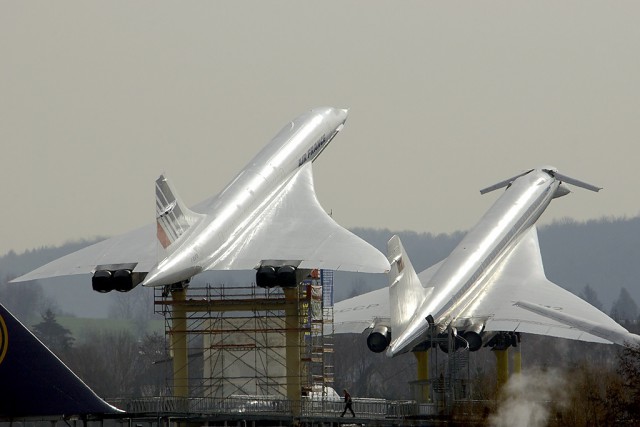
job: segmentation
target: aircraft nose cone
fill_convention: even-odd
[[[343,108],[341,109],[335,109],[335,111],[339,122],[342,126],[344,124],[348,116],[349,110],[348,108]]]

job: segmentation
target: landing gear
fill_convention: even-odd
[[[177,291],[186,291],[186,290],[189,285],[190,280],[163,286],[162,295],[162,297],[166,298],[167,297],[171,294]]]

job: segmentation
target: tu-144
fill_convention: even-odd
[[[600,188],[561,174],[553,167],[540,167],[523,173],[481,190],[482,194],[507,186],[503,194],[468,233],[446,259],[417,274],[398,237],[394,236],[388,241],[388,259],[391,265],[388,287],[340,302],[335,306],[336,331],[341,332],[359,332],[369,328],[368,345],[373,352],[386,352],[389,357],[410,351],[427,349],[437,344],[445,351],[449,350],[447,336],[454,336],[455,347],[466,347],[475,352],[484,345],[505,345],[495,340],[505,336],[507,342],[521,332],[594,342],[623,344],[640,342],[640,336],[630,333],[608,316],[583,300],[553,283],[545,277],[535,223],[553,199],[570,193],[567,183],[598,192]]]

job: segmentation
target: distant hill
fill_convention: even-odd
[[[582,222],[567,219],[539,228],[539,239],[547,277],[554,282],[579,295],[587,284],[593,289],[602,303],[604,311],[608,312],[624,286],[635,301],[640,301],[640,217],[616,219],[604,219]],[[396,232],[385,229],[356,228],[352,231],[382,251],[386,253],[386,242],[394,234],[399,234],[415,268],[420,271],[446,257],[464,235],[462,231],[449,234],[418,233],[409,231]],[[41,281],[46,292],[64,312],[81,317],[106,317],[114,294],[99,294],[92,291],[88,276],[74,276]],[[11,251],[0,258],[0,280],[4,283],[6,278],[15,277],[99,240],[70,243],[59,247],[44,247],[17,254]],[[385,275],[364,274],[335,272],[335,301],[385,286],[388,280]],[[253,282],[253,274],[249,272],[209,272],[196,277],[193,283],[240,283]],[[19,283],[1,286],[20,286]]]
[[[605,312],[609,313],[611,306],[620,294],[621,288],[625,288],[636,302],[640,302],[640,217],[615,219],[609,218],[579,222],[567,218],[549,225],[538,227],[540,246],[546,274],[549,280],[576,294],[581,294],[587,284],[595,290]],[[430,233],[395,232],[362,228],[352,231],[386,253],[386,242],[394,234],[399,234],[414,266],[418,272],[445,258],[463,237],[465,232],[434,235]],[[353,282],[355,287],[362,286],[360,277],[345,273],[335,275],[345,284]],[[351,296],[352,287],[336,287],[336,301]],[[374,289],[386,285],[386,277],[379,275],[367,280]]]
[[[4,278],[8,276],[17,277],[56,259],[95,243],[104,239],[104,237],[99,237],[94,239],[70,242],[58,247],[45,246],[35,249],[28,250],[20,254],[11,251],[0,257],[0,278]]]

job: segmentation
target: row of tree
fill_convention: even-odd
[[[125,397],[157,396],[167,394],[168,374],[168,358],[164,337],[158,333],[146,334],[137,337],[127,329],[105,330],[87,330],[83,332],[82,338],[78,339],[71,334],[70,330],[58,324],[54,311],[48,310],[42,314],[42,320],[33,326],[33,333],[99,395],[105,397]]]
[[[611,425],[640,420],[640,349],[636,347],[629,348],[571,341],[527,334],[521,344],[524,373],[532,372],[539,377],[546,373],[563,379],[561,397],[554,396],[549,425]],[[93,331],[89,330],[77,337],[57,322],[55,311],[49,307],[42,313],[38,322],[33,323],[33,332],[46,344],[73,370],[102,397],[132,397],[170,394],[171,370],[164,337],[158,334],[137,334],[129,330]],[[416,378],[416,360],[410,353],[392,359],[369,352],[366,347],[366,335],[337,335],[335,339],[335,389],[347,388],[353,396],[395,399],[414,399],[408,384]],[[495,360],[487,348],[470,355],[469,364],[471,399],[486,402],[477,408],[475,416],[486,421],[500,410],[495,403],[509,399],[500,395],[495,385]],[[638,332],[639,325],[635,322],[622,322],[627,329]],[[138,310],[132,309],[117,314],[135,318]],[[432,352],[432,357],[446,357],[438,351],[438,356]],[[538,396],[526,396],[533,401]],[[30,290],[36,297],[39,291]],[[193,369],[199,364],[194,359]],[[45,302],[41,307],[48,307]]]
[[[495,367],[496,361],[492,351],[486,348],[469,355],[469,381],[471,407],[468,401],[458,403],[452,413],[464,426],[471,419],[481,424],[506,426],[511,425],[593,426],[636,425],[640,422],[640,346],[626,347],[581,342],[534,335],[524,335],[520,347],[522,358],[522,374],[512,376],[507,386],[502,389],[497,388]],[[352,396],[397,399],[416,399],[409,385],[417,376],[416,358],[410,353],[390,359],[381,354],[374,354],[366,349],[366,335],[342,335],[336,337],[335,370],[336,390],[348,389]],[[522,416],[527,407],[532,408],[532,419],[544,412],[548,418],[544,424],[523,423]],[[443,373],[444,365],[436,363],[435,371],[429,373],[431,378],[436,378]],[[431,350],[430,359],[447,357],[438,350]],[[521,412],[514,416],[505,415],[505,409]],[[625,324],[631,330],[639,333],[637,324]],[[513,382],[525,383],[525,387],[517,387]]]
[[[597,295],[599,309],[608,313],[618,313],[622,318],[631,319],[637,317],[612,308],[621,288],[635,300],[640,302],[640,289],[637,285],[640,274],[640,244],[640,216],[631,218],[606,218],[584,222],[578,222],[567,219],[538,227],[539,240],[546,276],[553,282],[579,295],[587,284]],[[387,241],[394,234],[398,234],[417,271],[421,271],[445,258],[464,236],[464,231],[447,234],[421,233],[383,229],[355,228],[351,231],[385,253]],[[47,294],[64,312],[84,317],[108,317],[105,301],[111,301],[113,294],[99,295],[92,291],[87,276],[71,276],[46,280]],[[17,254],[13,252],[0,256],[0,278],[10,275],[14,277],[25,273],[44,264],[95,242],[96,240],[70,243],[60,247],[44,247]],[[378,275],[336,272],[335,299],[339,301],[352,295],[374,290],[387,285],[387,275]],[[206,281],[212,283],[225,282],[252,283],[254,275],[250,272],[225,272],[225,278],[218,271],[215,278],[207,277]]]

